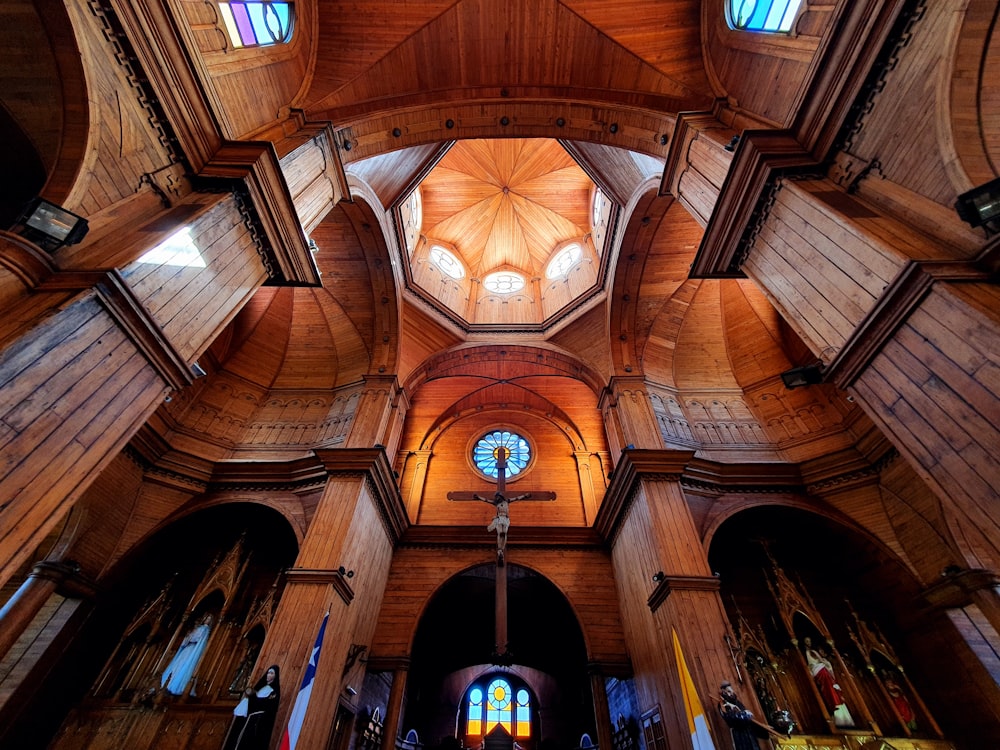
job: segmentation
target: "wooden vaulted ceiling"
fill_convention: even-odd
[[[568,240],[581,240],[590,229],[590,202],[593,186],[592,181],[557,142],[543,139],[462,140],[453,147],[420,184],[423,207],[422,234],[433,240],[442,240],[456,249],[469,274],[479,278],[497,269],[511,268],[528,277],[543,275],[554,250]]]
[[[629,103],[633,106],[654,106],[669,112],[706,108],[712,96],[701,53],[700,26],[701,0],[607,2],[600,0],[412,0],[373,0],[360,5],[321,0],[319,4],[319,49],[304,108],[341,125],[363,119],[375,113],[420,106],[429,102],[518,96],[521,87],[531,87],[535,98]]]

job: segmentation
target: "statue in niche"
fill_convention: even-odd
[[[164,671],[161,680],[161,687],[172,695],[179,696],[185,693],[204,652],[209,638],[214,620],[212,614],[206,613],[197,622],[195,626],[188,631],[170,662]],[[194,689],[192,685],[190,694],[194,694]]]
[[[836,727],[854,727],[854,721],[845,703],[840,686],[837,682],[833,665],[822,650],[813,646],[811,636],[806,636],[803,640],[805,658],[810,672],[818,688],[823,701],[831,715]]]

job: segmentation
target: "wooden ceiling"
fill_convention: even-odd
[[[422,233],[431,241],[442,240],[456,249],[469,274],[478,278],[497,269],[514,269],[529,278],[543,275],[548,261],[559,246],[570,240],[580,241],[590,230],[590,211],[593,182],[556,141],[538,139],[465,140],[457,143],[420,184],[423,207]]]
[[[401,148],[459,138],[486,137],[504,115],[514,136],[550,135],[559,109],[567,139],[587,140],[617,124],[608,142],[630,149],[659,153],[659,138],[671,129],[664,124],[680,111],[709,110],[717,95],[706,72],[701,49],[701,0],[632,0],[628,2],[599,0],[375,0],[360,4],[320,0],[315,67],[296,103],[313,120],[334,122],[352,149],[343,155],[346,162]]]

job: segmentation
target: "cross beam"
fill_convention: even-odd
[[[546,491],[526,493],[508,498],[506,490],[506,474],[507,460],[511,451],[504,446],[499,446],[493,451],[497,462],[497,489],[492,498],[482,496],[472,492],[449,492],[446,497],[451,501],[479,501],[494,505],[497,514],[486,529],[497,534],[495,607],[496,615],[495,627],[496,643],[494,658],[497,663],[510,663],[510,655],[507,649],[507,584],[506,547],[507,535],[510,524],[509,507],[510,502],[529,500],[538,501],[549,501],[557,499],[555,493]]]

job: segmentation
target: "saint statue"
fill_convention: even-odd
[[[161,687],[171,694],[179,696],[184,694],[205,650],[213,622],[213,616],[207,612],[185,636],[175,654],[166,668],[161,678]],[[193,686],[190,694],[194,693]]]

